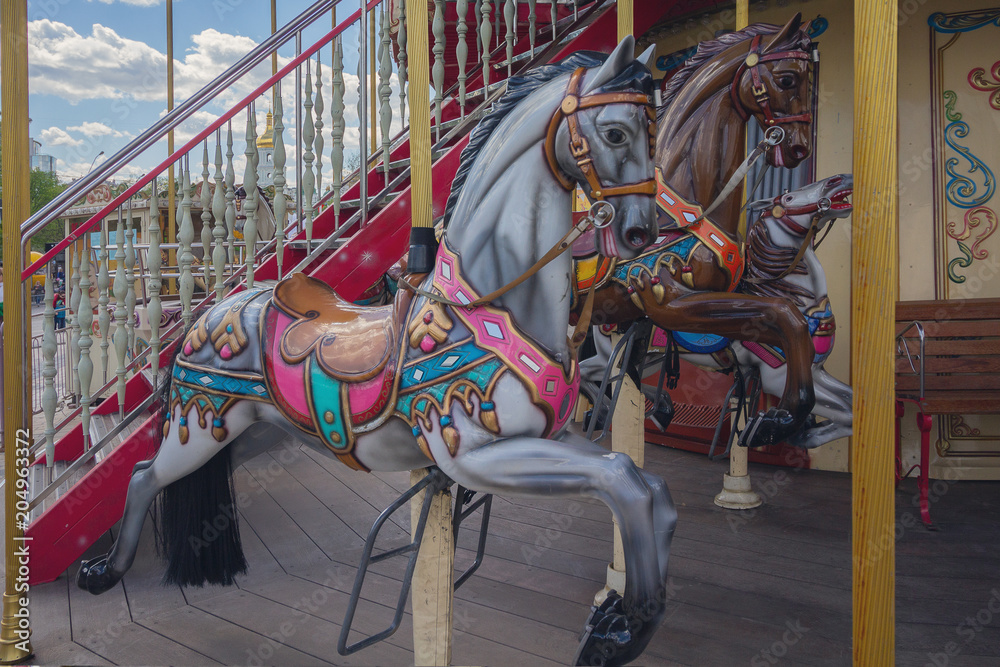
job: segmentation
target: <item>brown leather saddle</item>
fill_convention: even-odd
[[[275,286],[272,303],[296,321],[287,328],[282,337],[279,348],[285,362],[291,364],[299,363],[315,351],[317,363],[330,375],[346,382],[362,382],[379,374],[396,351],[399,333],[413,294],[405,290],[398,291],[394,304],[375,307],[357,305],[344,299],[325,283],[301,273],[295,273]]]

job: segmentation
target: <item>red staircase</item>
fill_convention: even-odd
[[[86,549],[121,518],[131,471],[137,462],[151,458],[159,446],[160,434],[155,430],[153,414],[145,412],[140,425],[26,528],[26,534],[33,542],[31,584],[52,581],[79,559]],[[328,283],[347,299],[355,300],[407,251],[410,227],[410,190],[408,177],[402,180],[387,203],[371,212],[368,224],[360,228],[355,223],[344,237],[348,241],[336,249],[325,250],[311,262],[305,272]],[[579,50],[610,51],[616,44],[617,21],[614,2],[581,4],[575,30],[585,29],[566,43],[551,46],[544,58],[551,62]],[[441,153],[432,166],[434,215],[442,214],[472,122],[448,142],[434,148]],[[635,33],[642,34],[681,4],[656,0],[635,1]],[[151,397],[151,384],[145,371],[128,380],[125,410],[131,411]],[[82,454],[84,445],[82,430],[79,425],[56,443],[56,461],[70,461]],[[448,4],[447,88],[458,80],[454,52],[456,29],[453,4]],[[298,231],[284,250],[283,270],[287,272],[306,257],[304,231]],[[313,241],[314,247],[335,231],[333,207],[327,207],[314,220]],[[548,6],[539,4],[537,54],[549,47]],[[482,73],[477,67],[466,84],[471,98],[466,107],[468,112],[482,101]],[[257,281],[278,279],[277,258],[272,253],[255,270]],[[369,193],[381,191],[386,183],[380,162],[367,173]],[[452,90],[442,111],[443,122],[459,118],[457,90]],[[515,47],[515,55],[529,50],[526,14],[519,22],[519,39]],[[409,144],[403,140],[391,153],[390,163],[408,160]],[[117,400],[108,399],[94,411],[95,416],[117,411]],[[342,195],[344,201],[360,199],[360,183],[356,183]],[[493,68],[491,84],[506,77],[506,65]],[[502,38],[494,52],[494,64],[505,59],[505,48]],[[340,221],[348,221],[357,209],[343,206]],[[474,62],[475,35],[470,28],[470,68]],[[572,7],[560,6],[560,16],[571,22]],[[402,175],[408,167],[403,164],[391,178]],[[515,72],[528,61],[515,62]]]

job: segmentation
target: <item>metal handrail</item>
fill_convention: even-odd
[[[338,4],[342,0],[319,0],[286,25],[280,29],[183,103],[172,110],[156,123],[90,173],[75,182],[21,225],[22,234],[26,239],[36,233],[93,186],[125,165],[138,154],[153,144],[217,95],[226,90],[238,79],[266,60],[274,50],[284,45],[300,29],[312,24],[321,16]]]
[[[26,280],[57,254],[79,239],[108,214],[134,195],[170,166],[249,104],[354,23],[362,12],[359,8],[329,32],[291,61],[240,102],[222,115],[159,165],[137,181],[96,214],[74,230],[41,258],[22,271],[22,281]],[[65,210],[69,201],[75,201],[90,185],[142,152],[180,122],[173,112],[117,153],[97,170],[78,182],[25,222],[22,228],[26,229],[23,242],[27,245],[28,239]],[[175,110],[195,111],[222,90],[209,89],[220,81],[223,88],[228,87],[232,79],[246,72],[238,72],[233,67]],[[312,21],[341,0],[322,0],[295,19]],[[255,54],[266,45],[277,49],[283,42],[274,47],[276,37],[282,36],[285,41],[290,38],[289,26],[302,26],[294,21],[250,53]],[[369,0],[366,4],[367,11],[375,7],[383,0]],[[173,120],[169,127],[163,123],[168,119]],[[252,69],[259,62],[252,62],[248,67]]]
[[[912,371],[919,374],[919,399],[923,401],[925,394],[925,332],[921,321],[913,321],[896,335],[897,351],[897,356],[905,356],[909,364]],[[915,328],[917,332],[919,340],[919,370],[914,367],[914,363],[904,335],[908,330]]]

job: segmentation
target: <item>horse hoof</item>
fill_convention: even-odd
[[[740,446],[756,448],[780,443],[800,430],[801,424],[786,410],[779,408],[771,408],[766,413],[762,411],[748,423],[746,428],[741,435],[739,441]]]
[[[120,579],[110,572],[106,554],[82,563],[77,578],[78,587],[95,595],[103,593],[115,586]]]
[[[599,607],[592,607],[574,659],[573,665],[609,667],[626,664],[631,658],[631,646],[634,642],[627,617],[624,612],[622,598],[614,591],[610,591],[604,603]]]

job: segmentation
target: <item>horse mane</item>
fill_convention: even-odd
[[[535,68],[522,75],[509,78],[506,92],[495,102],[490,110],[472,131],[469,142],[460,155],[460,164],[453,180],[443,219],[443,227],[447,228],[453,211],[473,165],[481,150],[497,127],[521,101],[547,83],[562,75],[570,73],[581,67],[589,69],[602,65],[609,56],[599,53],[583,51],[573,54],[558,63]]]
[[[786,279],[776,280],[795,259],[798,249],[778,246],[772,239],[768,228],[761,220],[752,226],[748,234],[745,271],[738,291],[755,296],[791,298],[800,308],[815,300],[816,296],[811,290],[792,283]],[[789,275],[808,275],[808,270],[801,261]],[[751,282],[746,279],[751,278],[760,282]]]
[[[657,112],[658,120],[662,118],[670,104],[696,71],[711,58],[739,43],[749,40],[758,35],[766,35],[775,34],[781,30],[782,26],[764,23],[755,23],[742,30],[726,33],[713,40],[699,43],[696,53],[688,59],[685,63],[668,82],[662,94],[662,103]],[[792,35],[787,44],[775,45],[779,49],[802,41],[802,30]]]

